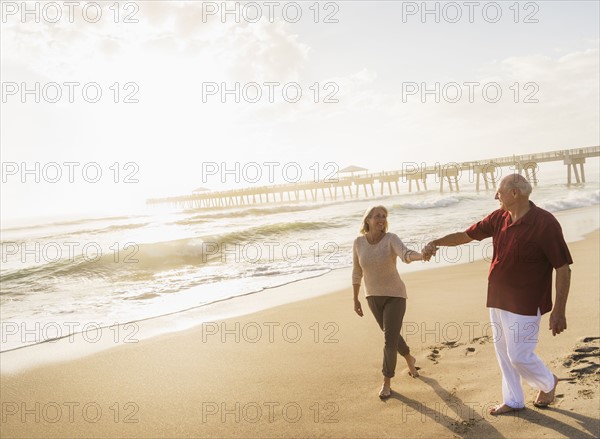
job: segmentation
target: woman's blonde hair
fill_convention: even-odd
[[[368,219],[372,216],[374,210],[377,209],[382,209],[385,213],[387,218],[388,212],[387,208],[381,205],[377,205],[367,209],[364,214],[362,219],[362,223],[360,231],[361,234],[364,235],[369,231],[369,226],[366,221]],[[388,225],[386,220],[386,224],[384,232],[387,232]]]

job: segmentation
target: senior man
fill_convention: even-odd
[[[539,392],[533,404],[537,407],[546,407],[553,401],[558,380],[534,352],[537,343],[541,315],[551,311],[549,325],[553,335],[559,334],[567,328],[565,310],[570,284],[570,266],[573,262],[559,223],[552,214],[538,207],[528,199],[533,189],[529,183],[522,175],[514,174],[502,178],[495,197],[500,202],[500,208],[463,232],[453,233],[430,242],[424,251],[424,256],[431,257],[439,246],[454,246],[493,237],[493,257],[489,271],[487,299],[496,354],[502,373],[502,385],[503,403],[490,409],[490,414],[496,415],[524,409],[525,403],[521,378]],[[552,302],[552,280],[553,268],[556,272],[555,288],[556,292],[554,308]]]

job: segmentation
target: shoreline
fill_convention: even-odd
[[[16,373],[23,370],[38,367],[45,364],[71,360],[96,353],[100,351],[122,345],[134,344],[140,341],[176,332],[188,330],[208,322],[249,315],[279,306],[333,293],[338,290],[340,285],[350,284],[351,267],[334,268],[325,273],[252,292],[156,316],[109,325],[93,325],[86,331],[75,332],[56,338],[47,337],[36,343],[7,349],[1,352],[2,363],[0,373]],[[428,263],[420,262],[402,264],[400,272],[403,277],[412,273],[435,270],[447,267],[471,263],[491,258],[491,241],[487,240],[480,242],[476,241],[458,248],[443,248],[436,256],[437,260]],[[596,206],[564,210],[554,213],[561,223],[566,240],[569,244],[583,240],[600,229],[600,220]],[[12,335],[27,337],[19,333],[19,327],[15,334],[6,333],[8,327],[4,321],[3,328],[3,338]],[[43,335],[41,330],[35,335]]]
[[[589,303],[598,303],[600,230],[569,246],[574,257],[573,280],[567,310],[568,330],[554,338],[547,329],[548,314],[543,316],[537,353],[560,379],[555,403],[549,409],[535,409],[531,404],[536,392],[524,384],[527,409],[509,416],[491,417],[486,408],[499,402],[501,383],[485,303],[488,263],[481,261],[403,275],[409,298],[402,331],[420,370],[420,379],[410,378],[401,357],[392,381],[393,397],[383,403],[377,396],[381,379],[381,351],[384,337],[369,312],[361,319],[353,313],[350,284],[322,283],[323,278],[314,279],[310,287],[320,291],[336,287],[330,294],[315,295],[313,299],[287,303],[252,314],[222,320],[103,351],[96,354],[2,376],[0,384],[3,412],[3,437],[245,437],[410,437],[474,438],[571,437],[594,438],[600,433],[600,423],[596,408],[600,402],[600,375],[591,367],[596,354],[585,353],[598,348],[599,309]]]

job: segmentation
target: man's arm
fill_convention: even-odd
[[[453,233],[432,241],[429,243],[436,247],[441,246],[456,246],[468,243],[474,240],[465,232],[456,232],[458,233]]]
[[[556,269],[556,275],[555,284],[556,294],[554,306],[549,318],[549,328],[554,336],[567,329],[566,316],[566,303],[570,288],[571,270],[569,264],[566,264]]]
[[[465,244],[474,240],[465,232],[457,232],[445,236],[441,238],[429,242],[423,250],[423,260],[429,261],[432,256],[436,254],[437,247],[442,246],[456,246],[460,245]]]

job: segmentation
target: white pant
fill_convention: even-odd
[[[541,319],[539,308],[536,316],[521,315],[495,308],[490,308],[490,318],[497,358],[502,372],[502,391],[504,404],[514,408],[521,408],[525,406],[524,396],[521,384],[521,377],[533,388],[548,393],[554,388],[554,376],[534,352],[538,339],[539,326]]]

